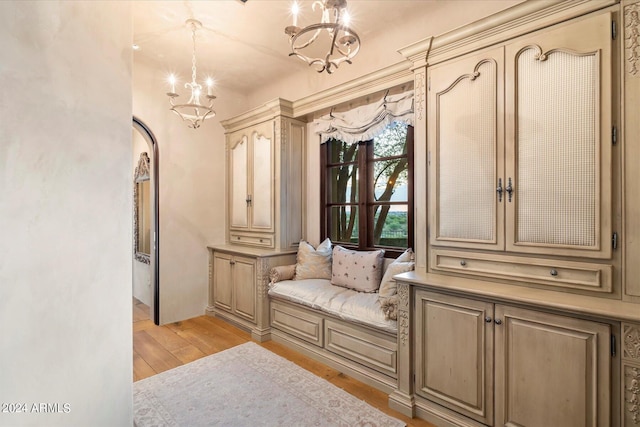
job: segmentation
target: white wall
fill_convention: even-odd
[[[3,101],[0,105],[0,403],[25,403],[27,412],[32,411],[34,404],[50,404],[46,413],[1,413],[0,425],[95,426],[124,426],[132,424],[131,197],[131,14],[129,2],[46,2],[0,1],[0,81]]]
[[[160,298],[160,323],[164,324],[203,315],[208,299],[208,256],[207,245],[225,243],[225,145],[224,130],[218,120],[241,113],[249,108],[245,97],[219,88],[215,89],[216,99],[214,109],[219,112],[217,116],[204,122],[199,129],[192,129],[169,109],[169,100],[165,94],[169,88],[166,82],[166,70],[161,70],[136,61],[134,65],[133,96],[133,111],[151,130],[157,138],[159,157],[159,241],[160,255],[159,276]],[[186,100],[187,96],[184,92],[180,99]]]

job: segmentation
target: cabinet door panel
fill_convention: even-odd
[[[252,192],[251,229],[272,230],[274,226],[273,212],[274,206],[273,196],[274,176],[274,143],[272,126],[272,122],[268,122],[266,127],[258,130],[252,133]]]
[[[233,281],[231,267],[231,257],[223,254],[215,254],[214,259],[213,272],[214,276],[213,280],[214,288],[214,303],[216,306],[224,309],[230,311],[232,310],[232,297]]]
[[[468,56],[461,60],[435,67],[429,71],[430,86],[429,93],[429,129],[430,181],[431,243],[435,245],[460,246],[499,250],[504,248],[502,223],[503,209],[496,190],[503,168],[503,49],[499,48]]]
[[[511,121],[507,126],[507,180],[512,180],[513,198],[507,205],[507,249],[513,251],[609,258],[611,253],[611,111],[612,92],[610,14],[606,13],[574,23],[568,24],[520,39],[506,46],[507,115]]]
[[[416,390],[419,395],[443,405],[485,424],[492,424],[493,418],[493,324],[484,320],[492,317],[493,305],[484,302],[436,294],[424,291],[416,291],[416,328],[418,340],[416,348]]]
[[[512,307],[496,305],[495,317],[503,322],[495,326],[496,414],[496,425],[538,427],[560,426],[567,427],[607,427],[610,423],[610,363],[609,346],[610,326],[605,324],[542,313]]]
[[[234,312],[238,315],[252,321],[255,321],[256,313],[256,281],[254,261],[247,258],[234,257],[233,273],[234,287],[235,292],[234,301]]]
[[[229,159],[228,163],[230,168],[229,173],[229,207],[230,211],[229,215],[230,227],[243,229],[248,227],[248,205],[247,201],[248,191],[247,187],[248,151],[249,140],[246,134],[240,133],[235,133],[229,136],[229,149],[228,153]]]

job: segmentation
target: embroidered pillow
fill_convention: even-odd
[[[379,289],[381,279],[384,259],[384,250],[368,251],[359,251],[349,250],[339,246],[336,246],[333,251],[333,262],[331,278],[331,283],[335,285],[350,288],[362,292],[374,292]]]
[[[313,279],[331,279],[331,264],[332,248],[331,241],[327,238],[315,249],[307,241],[301,241],[298,249],[294,280]]]
[[[397,286],[393,276],[404,272],[413,271],[415,266],[413,250],[410,248],[388,265],[381,282],[379,290],[380,299],[391,296],[396,294],[397,290]]]

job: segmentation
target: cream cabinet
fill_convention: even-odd
[[[611,383],[610,324],[574,318],[507,305],[418,289],[415,295],[415,390],[417,396],[484,425],[542,427],[554,426],[573,427],[605,427],[611,425]],[[461,416],[451,416],[461,425],[468,425]],[[442,413],[437,409],[433,409],[433,413]]]
[[[295,264],[296,256],[296,251],[276,251],[258,248],[245,248],[229,245],[209,247],[209,303],[207,307],[207,313],[227,320],[246,330],[250,331],[253,339],[260,341],[268,340],[270,336],[268,290],[269,272],[273,266]]]
[[[519,37],[497,46],[444,62],[428,68],[429,232],[430,246],[600,259],[610,259],[612,250],[612,129],[613,65],[612,12],[607,11]]]
[[[227,218],[228,228],[227,241],[233,244],[279,249],[295,248],[302,237],[304,188],[304,160],[305,124],[290,117],[289,102],[282,100],[276,100],[262,108],[222,123],[227,131]]]

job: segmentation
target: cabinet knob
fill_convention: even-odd
[[[494,321],[496,325],[500,325],[502,324],[502,320],[500,319],[495,319]]]
[[[486,323],[490,323],[492,322],[492,318],[490,316],[486,316],[488,317],[485,317],[485,321]]]
[[[558,271],[555,269],[551,269],[550,271],[550,275],[555,277],[556,276],[558,275]]]
[[[464,267],[467,264],[465,260],[461,260],[460,263],[460,265]]]

